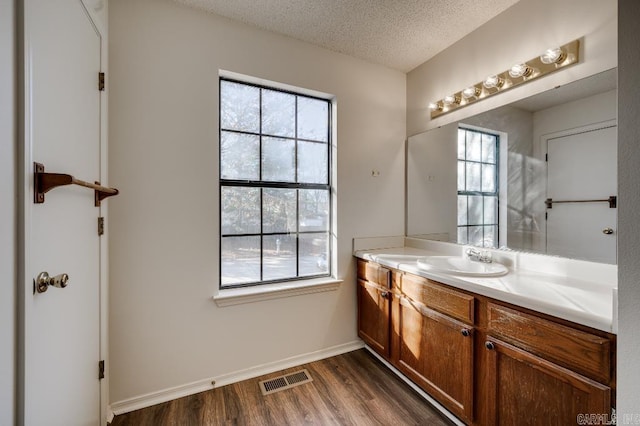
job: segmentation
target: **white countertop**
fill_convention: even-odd
[[[611,333],[615,333],[613,301],[616,284],[605,280],[590,281],[582,277],[574,277],[540,271],[540,266],[536,269],[527,269],[513,266],[515,262],[509,264],[509,273],[503,276],[490,278],[459,276],[432,272],[418,268],[416,261],[404,263],[380,259],[380,255],[401,255],[432,256],[448,254],[438,250],[409,247],[356,250],[353,255],[360,258],[373,261],[395,269],[421,276],[465,290],[560,318]],[[562,261],[549,257],[548,264],[554,264]]]

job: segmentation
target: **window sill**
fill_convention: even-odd
[[[263,285],[243,288],[218,290],[220,291],[213,298],[218,307],[223,307],[256,302],[261,301],[329,291],[336,291],[344,280],[328,277],[326,278],[320,278],[303,281],[295,281],[283,283]]]

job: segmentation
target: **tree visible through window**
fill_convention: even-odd
[[[330,137],[330,101],[304,95],[226,79],[220,79],[220,174],[221,288],[258,284],[328,275],[330,268]]]
[[[499,137],[493,134],[460,127],[458,133],[458,243],[486,247],[498,247],[498,153]]]

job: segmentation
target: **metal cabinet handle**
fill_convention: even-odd
[[[467,337],[471,335],[470,330],[465,328],[466,329],[462,329],[461,332],[462,336]]]
[[[608,235],[610,235],[614,233],[614,230],[610,227],[608,227],[602,230],[603,234]]]
[[[381,297],[385,299],[389,299],[389,292],[383,291],[385,292],[381,292]]]
[[[494,350],[495,348],[495,346],[493,342],[487,341],[486,340],[485,345],[486,349],[490,350]]]
[[[38,293],[43,293],[47,291],[50,286],[58,288],[65,288],[68,284],[69,276],[65,273],[57,275],[52,277],[46,272],[41,272],[36,279],[35,284],[36,289]]]

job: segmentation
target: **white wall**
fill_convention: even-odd
[[[407,235],[415,237],[448,241],[457,241],[457,149],[458,127],[456,122],[436,129],[413,136],[407,141],[407,158],[406,162],[407,174]]]
[[[522,0],[453,45],[410,72],[407,77],[407,133],[411,135],[499,106],[583,77],[615,67],[617,63],[616,39],[617,35],[616,2],[612,0]],[[550,47],[558,46],[578,38],[582,38],[581,56],[580,63],[556,73],[444,115],[433,120],[429,119],[428,104],[465,87],[483,80],[486,76],[507,70],[515,63],[531,59]]]
[[[15,0],[0,0],[0,271],[2,275],[0,282],[0,425],[12,425],[15,419],[15,388],[16,312],[16,233],[15,175],[16,147],[16,94],[15,90],[16,82],[15,68],[16,64],[15,49]]]
[[[640,279],[640,201],[640,151],[638,141],[640,141],[640,128],[637,121],[640,116],[640,100],[637,95],[640,78],[637,71],[640,66],[640,34],[637,30],[637,26],[640,21],[640,3],[636,0],[619,0],[619,17],[618,122],[618,192],[619,197],[618,212],[618,301],[618,317],[619,321],[617,366],[618,370],[617,386],[618,424],[637,424],[640,414],[640,369],[638,365],[640,350]],[[625,422],[624,414],[635,414],[635,422]]]
[[[617,116],[617,91],[616,89],[590,96],[535,112],[533,116],[534,124],[534,139],[539,144],[543,143],[543,136],[549,134],[577,128],[606,121],[615,120]],[[546,151],[546,146],[538,145],[536,155],[541,159]]]
[[[111,402],[116,402],[147,393],[356,341],[355,267],[351,255],[352,237],[402,235],[404,227],[404,140],[406,133],[406,74],[177,5],[167,0],[111,0],[109,5],[110,85],[110,145],[109,166],[110,184],[120,189],[121,195],[110,200],[110,316]],[[218,308],[211,298],[218,285],[218,69],[226,70],[336,95],[337,108],[338,183],[337,190],[338,277],[345,280],[338,291]],[[381,170],[380,177],[371,178],[371,169]]]

